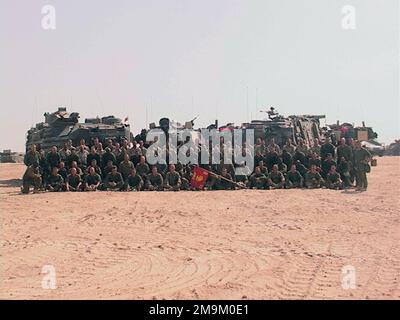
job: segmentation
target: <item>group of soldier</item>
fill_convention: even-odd
[[[105,146],[95,137],[89,147],[83,139],[74,147],[71,140],[66,141],[60,150],[55,145],[47,152],[32,144],[25,155],[24,162],[27,167],[23,177],[22,193],[29,193],[32,186],[34,192],[43,191],[94,191],[99,190],[134,191],[190,190],[194,166],[190,164],[162,164],[150,165],[146,156],[148,145],[138,138],[130,144],[127,140],[117,142],[110,139],[105,142]],[[295,145],[290,138],[281,148],[272,138],[269,142],[259,138],[254,147],[254,171],[248,175],[237,175],[233,164],[224,164],[223,150],[224,146],[223,139],[220,146],[221,158],[220,164],[198,164],[209,173],[203,189],[210,190],[222,190],[242,188],[259,189],[321,188],[338,189],[350,188],[354,186],[360,191],[364,191],[368,188],[367,173],[370,169],[371,154],[358,141],[341,139],[337,146],[333,145],[330,139],[326,138],[322,144],[318,138],[309,148],[301,138]],[[172,151],[167,150],[167,158]],[[245,147],[242,153],[247,153]]]
[[[265,147],[264,141],[258,138],[255,148],[255,163],[257,163],[254,173],[250,176],[249,183],[250,188],[268,189],[269,188],[279,189],[284,188],[310,188],[347,189],[355,186],[358,191],[366,191],[368,186],[367,174],[370,170],[370,162],[372,157],[369,151],[362,146],[360,141],[342,138],[337,145],[334,145],[329,137],[326,137],[321,145],[320,139],[315,139],[312,146],[308,148],[303,139],[299,139],[297,145],[293,144],[291,139],[288,139],[286,143],[282,148],[272,140],[269,145]]]

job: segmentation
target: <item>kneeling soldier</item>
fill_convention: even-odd
[[[255,172],[250,176],[249,183],[249,188],[254,189],[266,189],[267,185],[267,177],[263,174],[261,170],[262,170],[260,166],[258,166],[255,168]]]
[[[332,165],[326,177],[326,187],[330,189],[334,189],[338,190],[343,188],[343,184],[340,178],[340,174],[336,171],[336,166]]]
[[[268,177],[268,186],[273,188],[274,189],[281,189],[284,187],[285,183],[285,179],[282,173],[282,172],[279,171],[279,168],[277,164],[274,164],[270,173]]]
[[[155,190],[159,191],[163,191],[163,178],[161,174],[160,173],[159,174],[156,166],[153,166],[149,175],[147,175],[146,184],[146,189],[150,191],[154,191]]]
[[[23,185],[21,189],[21,193],[28,194],[30,190],[30,186],[34,186],[34,192],[39,191],[40,187],[41,189],[42,180],[41,176],[39,172],[39,168],[38,164],[35,163],[29,166],[28,166],[23,176]]]
[[[77,172],[76,168],[71,168],[71,174],[67,176],[66,184],[65,189],[66,187],[66,191],[79,191],[81,190],[82,182],[81,178],[77,173]]]
[[[215,188],[218,190],[233,190],[235,189],[235,185],[230,181],[232,181],[232,177],[228,172],[227,168],[225,167],[224,166],[222,170],[220,176],[218,176],[215,182]]]
[[[89,174],[86,176],[85,181],[85,191],[96,191],[99,187],[101,183],[101,177],[96,171],[95,167],[91,166],[89,168]]]
[[[296,167],[297,166],[293,164],[291,167],[290,171],[287,173],[286,186],[288,189],[291,188],[302,188],[303,184],[303,178],[299,171],[297,171]]]
[[[320,174],[317,172],[316,168],[318,168],[314,165],[311,165],[311,166],[310,170],[306,173],[305,178],[305,186],[310,189],[313,188],[321,188],[324,183],[324,181]]]
[[[124,185],[124,183],[122,175],[117,171],[117,167],[115,166],[113,166],[112,171],[109,173],[108,173],[106,178],[104,182],[103,188],[106,190],[116,190],[118,191],[122,189]]]
[[[64,180],[60,174],[58,174],[58,168],[56,167],[55,166],[52,170],[51,174],[48,178],[47,183],[47,190],[51,191],[56,192],[62,191],[64,187]]]
[[[143,187],[143,181],[140,175],[138,175],[135,168],[132,168],[130,174],[126,180],[125,186],[125,190],[131,191],[132,190],[141,191]]]
[[[170,164],[169,168],[169,172],[166,175],[165,182],[164,186],[165,190],[179,191],[181,186],[181,179],[179,173],[175,171],[175,166],[174,164]]]

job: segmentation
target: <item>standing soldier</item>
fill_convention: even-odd
[[[322,162],[327,158],[328,154],[331,154],[334,159],[335,157],[335,146],[331,143],[331,139],[328,137],[326,137],[324,143],[321,147],[320,151],[321,155],[321,160]]]
[[[24,164],[29,167],[29,166],[34,165],[34,164],[39,165],[40,160],[41,156],[39,152],[38,152],[35,144],[32,144],[29,151],[25,154],[24,159]]]
[[[361,146],[361,141],[356,141],[355,145],[354,154],[354,163],[356,174],[356,185],[358,191],[366,191],[368,186],[367,174],[370,170],[369,162],[372,157],[369,151]]]
[[[47,155],[47,163],[49,167],[50,172],[54,167],[58,167],[61,161],[61,158],[59,154],[56,146],[52,146],[54,147],[51,147],[50,151]]]
[[[352,157],[352,149],[348,144],[347,146],[345,138],[342,138],[341,137],[339,146],[337,148],[337,154],[338,164],[339,164],[343,156],[346,161],[350,161]]]

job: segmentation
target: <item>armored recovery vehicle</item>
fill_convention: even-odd
[[[93,118],[85,119],[84,123],[79,122],[79,113],[73,112],[70,115],[64,107],[60,107],[55,113],[44,113],[45,122],[39,123],[34,127],[27,131],[27,135],[26,148],[29,149],[30,145],[35,144],[44,150],[48,150],[53,146],[62,147],[65,141],[72,140],[73,145],[78,145],[80,140],[83,139],[90,144],[92,139],[96,137],[103,142],[107,139],[112,139],[119,142],[123,139],[127,139],[130,143],[132,136],[129,124],[125,124],[119,119],[113,116],[109,116],[100,118]]]

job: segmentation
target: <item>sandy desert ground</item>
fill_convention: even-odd
[[[1,223],[1,299],[263,299],[400,299],[400,214],[399,210],[400,170],[400,157],[378,158],[378,165],[369,176],[370,188],[367,192],[319,190],[238,191],[159,193],[72,193],[21,195],[18,187],[25,166],[16,164],[0,164]],[[51,264],[56,270],[57,289],[42,289],[42,267]],[[356,289],[342,289],[342,267],[352,265],[355,269]]]

